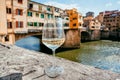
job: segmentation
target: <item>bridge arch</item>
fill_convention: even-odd
[[[81,42],[89,41],[90,40],[90,36],[89,32],[85,31],[82,31],[81,34]]]
[[[15,34],[15,42],[21,39],[31,36],[40,35],[40,39],[42,39],[42,33],[29,33],[27,34]]]

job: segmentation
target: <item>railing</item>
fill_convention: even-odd
[[[16,28],[18,29],[14,29],[14,33],[17,34],[23,34],[28,33],[28,30],[25,28]]]

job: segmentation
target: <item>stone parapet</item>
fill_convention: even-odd
[[[6,45],[0,44],[0,80],[5,80],[14,80],[9,78],[11,77],[14,78],[19,77],[19,79],[13,79],[16,80],[21,80],[21,73],[22,75],[22,80],[118,80],[120,79],[120,74],[115,73],[107,70],[103,70],[95,68],[91,66],[84,65],[80,63],[73,62],[57,57],[50,56],[40,52],[36,52],[31,50],[27,50],[13,45],[8,46]],[[51,78],[47,76],[44,72],[44,69],[52,64],[53,60],[57,65],[63,66],[64,70],[64,73],[61,75],[55,78]],[[3,79],[1,78],[5,78]]]

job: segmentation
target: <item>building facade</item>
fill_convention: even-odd
[[[69,24],[69,27],[72,28],[81,28],[83,23],[82,15],[76,11],[78,10],[74,8],[70,10],[66,10],[67,13],[69,17],[69,22],[70,20]]]
[[[100,12],[98,16],[97,17],[97,18],[102,24],[103,25],[106,27],[103,29],[113,31],[120,28],[120,11],[116,10],[112,10],[114,11],[108,11]]]
[[[100,30],[101,24],[98,20],[91,16],[87,17],[86,17],[82,20],[84,21],[84,25],[82,25],[88,29],[86,30]]]
[[[2,16],[0,16],[0,42],[11,44],[14,44],[16,39],[16,35],[23,34],[29,34],[29,32],[37,32],[41,30],[45,23],[54,23],[55,19],[55,18],[60,17],[64,18],[63,19],[64,28],[77,28],[82,27],[83,19],[81,14],[77,12],[77,9],[65,10],[60,9],[60,8],[48,5],[46,5],[29,0],[1,0],[0,3],[0,12]]]
[[[27,0],[2,0],[1,2],[0,0],[1,6],[0,4],[1,9],[0,10],[3,15],[4,13],[4,15],[0,17],[2,18],[0,22],[2,22],[0,23],[4,22],[4,24],[0,24],[0,27],[2,27],[2,29],[0,29],[1,30],[0,32],[3,32],[1,33],[5,35],[2,37],[2,42],[5,42],[11,44],[15,43],[15,34],[20,33],[22,33],[27,32],[26,25],[27,19],[26,15],[27,11],[26,13],[27,7]],[[4,6],[2,5],[4,2]]]

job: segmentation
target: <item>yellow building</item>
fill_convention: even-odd
[[[70,10],[66,10],[67,13],[69,17],[70,22],[69,23],[69,27],[72,28],[80,28],[81,27],[83,22],[82,19],[82,15],[77,12],[77,9],[74,8]]]

